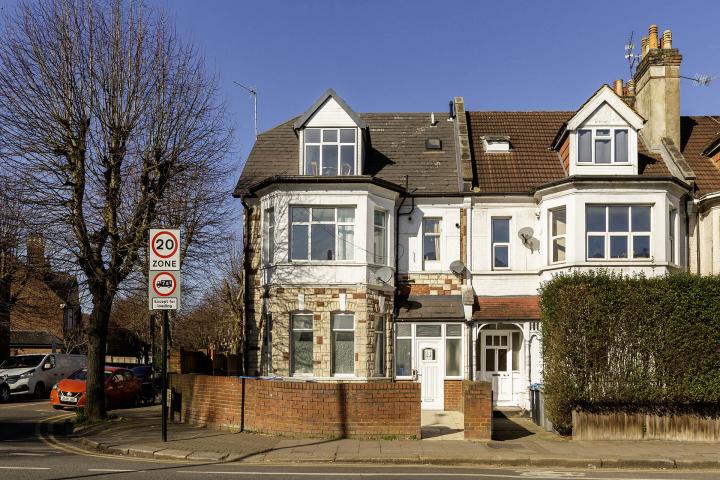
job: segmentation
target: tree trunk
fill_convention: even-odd
[[[0,279],[0,363],[10,356],[10,308],[11,286],[11,281]]]
[[[104,373],[108,327],[114,295],[106,293],[98,297],[93,294],[93,308],[86,331],[88,355],[86,390],[86,403],[85,407],[86,417],[90,420],[99,420],[106,417],[105,393],[105,382]]]

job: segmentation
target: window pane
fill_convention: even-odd
[[[350,225],[338,225],[338,249],[337,260],[353,260],[354,256],[354,226]]]
[[[605,258],[605,238],[602,236],[588,236],[588,258]]]
[[[600,129],[596,130],[596,136],[602,137],[606,137],[610,135],[610,130],[608,129]]]
[[[309,209],[304,207],[291,207],[291,222],[305,222],[309,221]]]
[[[606,232],[606,224],[605,207],[597,206],[588,206],[586,209],[586,230],[589,232]]]
[[[332,328],[336,330],[354,330],[354,316],[349,314],[337,314],[333,315],[332,322]]]
[[[441,330],[441,325],[416,325],[416,337],[442,337]]]
[[[491,346],[493,345],[493,337],[489,335],[485,337],[486,339],[486,345]]]
[[[313,340],[313,334],[309,331],[304,331],[300,332],[293,332],[293,343],[292,347],[293,357],[293,373],[312,373]]]
[[[291,232],[291,260],[306,260],[308,257],[308,225],[293,225]]]
[[[611,153],[610,146],[611,142],[610,139],[596,139],[595,144],[595,164],[606,164],[610,163],[611,159]]]
[[[509,268],[509,250],[508,246],[504,245],[495,245],[493,251],[494,249],[494,255],[493,266],[496,268]]]
[[[335,222],[335,208],[316,208],[318,207],[312,209],[312,222]]]
[[[497,348],[498,356],[498,371],[503,372],[503,371],[507,371],[507,349],[505,348],[499,348],[498,350]]]
[[[337,130],[333,129],[325,129],[327,130],[323,130],[323,142],[337,142],[338,140],[338,134]]]
[[[375,343],[375,354],[374,371],[375,375],[385,376],[385,356],[384,327],[377,329],[376,326]]]
[[[462,333],[462,325],[456,324],[447,324],[446,327],[446,336],[453,337],[460,337]]]
[[[651,216],[651,207],[647,206],[632,206],[632,232],[650,232]]]
[[[508,339],[506,335],[504,335],[500,337],[500,345],[503,346],[507,346],[508,343]]]
[[[319,224],[312,224],[311,233],[311,260],[331,260],[335,259],[335,225]]]
[[[386,245],[385,230],[384,228],[376,227],[374,229],[373,245],[374,257],[374,263],[381,264],[385,264],[386,260],[385,245]]]
[[[609,218],[609,232],[629,232],[628,217],[628,207],[620,206],[612,206],[608,208],[609,212],[608,214]]]
[[[397,339],[396,344],[395,360],[396,368],[396,375],[401,376],[408,376],[412,374],[411,359],[411,339]]]
[[[337,208],[337,221],[340,223],[350,223],[354,222],[354,218],[355,210],[354,208]]]
[[[319,168],[320,164],[320,146],[318,145],[305,146],[305,175],[311,175],[316,176],[320,174]]]
[[[424,231],[426,233],[435,233],[440,234],[440,219],[423,219]]]
[[[355,145],[351,146],[341,146],[340,148],[341,156],[340,175],[355,175]]]
[[[650,258],[650,236],[640,235],[642,236],[633,236],[633,254],[634,258]]]
[[[492,219],[492,243],[509,243],[509,219]]]
[[[610,258],[627,258],[628,254],[628,244],[626,236],[611,236],[610,239]]]
[[[340,132],[340,142],[343,143],[354,143],[355,141],[355,136],[356,130],[354,129],[341,129]]]
[[[490,372],[495,371],[495,349],[491,348],[489,348],[485,350],[485,371],[486,371]]]
[[[335,145],[322,145],[322,175],[329,176],[337,175],[338,163],[338,147]]]
[[[615,130],[615,162],[620,163],[628,163],[628,130]]]
[[[438,260],[439,244],[440,240],[439,236],[432,236],[426,235],[424,237],[423,256],[424,260],[429,261],[433,261]]]
[[[333,352],[333,373],[338,374],[354,374],[354,332],[348,332],[342,331],[340,332],[334,332],[333,341],[334,339]]]
[[[299,314],[292,316],[292,326],[293,330],[312,330],[313,326],[313,315],[309,314]]]
[[[450,376],[461,376],[461,344],[460,339],[446,339],[446,356],[445,375]]]
[[[411,324],[396,324],[396,328],[397,336],[400,337],[410,337],[411,335]]]
[[[592,162],[592,152],[591,148],[592,136],[592,130],[578,130],[578,162],[583,162],[587,163]]]
[[[305,142],[308,143],[319,143],[320,141],[320,129],[314,128],[310,128],[305,130]]]
[[[383,211],[375,210],[374,215],[374,225],[376,226],[385,227],[386,219],[386,213]]]
[[[520,350],[521,346],[520,333],[518,332],[512,332],[512,371],[520,371]]]
[[[564,207],[560,209],[554,210],[551,212],[552,216],[552,236],[566,235],[566,211]]]
[[[563,237],[553,240],[553,247],[552,262],[561,262],[565,261],[566,257],[566,249],[565,245],[567,240]]]

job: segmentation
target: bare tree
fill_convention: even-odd
[[[149,229],[158,220],[164,199],[171,197],[175,183],[201,188],[222,163],[230,140],[223,104],[217,100],[217,82],[206,73],[204,61],[193,46],[180,41],[162,12],[151,10],[138,1],[40,0],[21,3],[13,15],[6,19],[0,51],[0,143],[17,179],[33,187],[32,201],[44,230],[54,239],[56,249],[74,260],[84,278],[93,308],[86,326],[88,345],[87,415],[91,419],[104,418],[103,371],[109,319],[113,302],[124,282],[136,272]]]

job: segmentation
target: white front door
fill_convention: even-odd
[[[481,356],[482,366],[482,380],[491,382],[494,395],[494,403],[499,404],[508,403],[513,401],[513,383],[511,365],[511,334],[507,332],[496,331],[481,331],[481,344],[482,352]]]
[[[418,363],[418,380],[421,384],[421,408],[429,410],[443,410],[444,406],[444,390],[443,359],[442,340],[438,339],[418,339],[416,344]]]

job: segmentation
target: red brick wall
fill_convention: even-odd
[[[463,412],[462,391],[462,380],[444,380],[444,409],[447,410]]]
[[[182,394],[182,421],[198,425],[227,429],[256,431],[262,433],[327,437],[371,438],[385,436],[394,436],[406,438],[420,437],[420,391],[418,383],[315,383],[274,381],[193,375],[172,375],[171,385]]]
[[[490,440],[492,436],[492,420],[493,416],[492,401],[492,386],[490,382],[486,382],[462,381],[464,416],[464,435],[465,439],[476,440]]]

